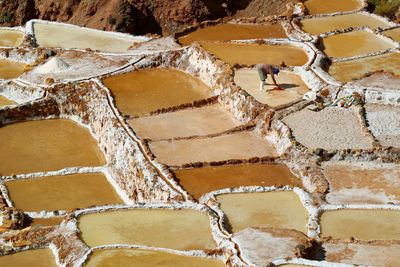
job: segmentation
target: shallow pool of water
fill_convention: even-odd
[[[354,237],[355,239],[370,240],[396,240],[400,239],[400,233],[399,229],[400,219],[400,211],[382,210],[356,210],[346,209],[348,210],[326,211],[320,216],[321,234],[322,237],[331,236],[335,238],[347,238]]]
[[[64,217],[54,217],[52,218],[36,218],[32,219],[31,224],[30,222],[29,226],[34,226],[38,225],[45,226],[54,226],[59,224],[63,221]]]
[[[0,46],[11,47],[15,47],[19,46],[22,42],[23,41],[24,33],[21,31],[16,30],[0,29]]]
[[[400,42],[400,28],[394,28],[396,29],[386,30],[388,31],[384,31],[381,33],[387,36],[390,37],[394,40],[398,42]]]
[[[223,61],[224,61],[231,65],[237,64],[246,65],[254,65],[263,62],[274,65],[279,65],[284,61],[286,65],[293,66],[301,66],[308,62],[308,57],[306,53],[303,49],[297,47],[286,45],[274,45],[262,44],[264,45],[252,44],[226,43],[203,43],[202,46],[207,50]]]
[[[57,267],[56,260],[54,255],[50,249],[45,248],[43,249],[34,249],[7,255],[0,256],[0,266],[17,266],[42,267],[46,266],[47,267]]]
[[[323,39],[324,51],[327,56],[335,58],[345,58],[354,56],[367,54],[371,53],[385,50],[395,48],[395,45],[365,30],[361,30],[340,34],[334,35]]]
[[[180,250],[203,249],[211,249],[217,246],[212,236],[209,218],[207,215],[195,210],[170,210],[154,209],[146,210],[138,209],[136,210],[127,210],[113,211],[83,215],[79,219],[79,228],[81,232],[81,236],[85,243],[91,247],[109,244],[129,244],[168,248]]]
[[[16,207],[24,211],[37,211],[72,210],[78,208],[84,208],[97,205],[118,204],[122,204],[123,202],[113,188],[108,182],[104,174],[98,173],[89,173],[85,174],[77,174],[61,176],[42,177],[38,178],[9,181],[5,183],[11,199]]]
[[[198,79],[181,71],[173,69],[152,68],[110,77],[103,80],[104,85],[108,87],[112,92],[114,96],[117,108],[124,114],[135,115],[143,115],[156,110],[204,99],[210,96],[211,92],[211,88]]]
[[[222,24],[199,29],[186,35],[181,37],[178,39],[181,44],[185,46],[197,41],[217,41],[238,40],[253,39],[276,38],[287,38],[285,31],[281,24],[270,25],[266,25],[236,24],[228,23],[226,24]]]
[[[228,165],[212,167],[195,168],[175,170],[174,173],[181,186],[197,200],[203,195],[209,192],[226,188],[236,188],[242,186],[275,186],[279,187],[285,185],[293,186],[302,184],[300,180],[292,174],[287,166],[280,164],[242,164],[238,165]]]
[[[287,192],[276,192],[254,193],[225,194],[217,196],[217,200],[221,205],[221,209],[227,216],[229,223],[232,228],[232,232],[237,232],[249,227],[268,226],[279,228],[295,229],[306,234],[307,230],[306,225],[308,221],[308,213],[302,204],[298,196],[293,192],[289,191]]]
[[[346,82],[351,81],[351,79],[361,78],[364,74],[375,71],[379,70],[383,70],[387,72],[392,72],[396,74],[396,75],[400,74],[400,53],[386,53],[386,54],[374,56],[367,57],[345,61],[339,62],[334,62],[329,68],[329,74],[334,78],[339,81]]]
[[[209,267],[226,266],[222,262],[217,260],[179,255],[166,252],[151,250],[135,249],[120,248],[116,249],[107,249],[97,250],[92,253],[84,266],[90,267],[101,266],[133,266],[137,267],[158,266],[172,266],[205,267]]]
[[[106,164],[105,159],[95,140],[86,128],[69,119],[47,119],[49,120],[28,121],[10,124],[4,126],[0,128],[0,163],[0,175],[23,174],[37,172],[57,170],[68,167],[79,166],[97,166]]]
[[[346,29],[350,27],[359,27],[366,26],[375,29],[379,27],[383,28],[391,25],[370,15],[357,13],[354,14],[350,14],[334,16],[324,17],[319,17],[301,20],[302,28],[305,31],[311,34],[318,35],[322,33],[328,32],[341,29]]]
[[[140,42],[139,40],[118,36],[105,32],[90,31],[90,30],[80,28],[61,25],[53,24],[34,23],[33,26],[37,42],[40,47],[54,47],[71,48],[84,49],[89,48],[93,50],[97,50],[113,52],[125,51],[136,42]]]
[[[0,79],[12,79],[17,78],[23,73],[25,64],[22,64],[20,63],[7,60],[0,59]]]
[[[339,12],[343,12],[357,10],[361,8],[363,4],[363,0],[333,0],[335,1],[329,0],[308,0],[304,2],[304,3],[310,14],[314,15],[319,14],[325,14]]]

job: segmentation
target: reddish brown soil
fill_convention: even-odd
[[[140,0],[117,0],[113,1],[105,0],[4,0],[0,2],[0,26],[11,26],[24,25],[28,20],[36,18],[53,21],[64,22],[96,29],[125,32],[136,34],[156,33],[167,35],[181,29],[185,26],[192,25],[205,20],[212,20],[237,14],[246,17],[274,15],[278,15],[286,10],[286,4],[293,1],[289,0],[278,1],[270,0],[241,0],[237,1],[225,0],[201,0],[197,1],[187,0],[156,0],[152,1]]]

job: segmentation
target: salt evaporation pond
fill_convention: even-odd
[[[152,69],[146,69],[132,72],[107,78],[102,81],[112,92],[114,96],[117,108],[124,114],[131,115],[143,115],[159,109],[175,106],[198,100],[204,99],[210,96],[211,92],[210,88],[200,80],[193,77],[181,71],[173,69],[154,68]]]
[[[16,207],[24,211],[37,211],[72,210],[78,208],[84,208],[97,205],[118,204],[123,203],[114,189],[108,182],[105,176],[100,173],[88,173],[86,174],[77,174],[58,176],[43,177],[30,179],[22,179],[5,182],[10,198]],[[27,198],[27,196],[32,196],[32,198]]]
[[[68,167],[81,166],[97,166],[105,164],[105,159],[96,141],[91,135],[88,129],[69,119],[47,119],[49,120],[27,121],[5,125],[0,128],[0,138],[1,142],[0,149],[0,175],[24,174],[35,172],[53,171]]]
[[[230,23],[226,23],[228,24],[223,24],[202,28],[183,36],[178,38],[178,40],[181,44],[185,46],[197,41],[219,41],[238,40],[253,39],[276,38],[287,38],[287,34],[281,24],[269,25],[236,24]]]
[[[335,1],[329,0],[309,0],[304,2],[305,7],[306,7],[311,15],[324,14],[332,13],[341,12],[351,11],[360,9],[363,5],[363,1],[361,0],[333,0]]]
[[[287,166],[282,164],[241,164],[237,165],[228,165],[174,170],[174,173],[180,185],[197,200],[203,195],[212,191],[228,188],[236,188],[242,186],[277,186],[288,185],[293,186],[302,184],[301,180],[292,174]]]
[[[12,79],[17,78],[23,73],[25,64],[20,63],[7,60],[0,59],[0,79]]]
[[[260,59],[268,59],[268,64],[279,65],[284,61],[286,65],[293,66],[301,66],[308,62],[308,57],[305,51],[300,48],[288,45],[276,45],[262,44],[264,45],[241,43],[202,43],[202,46],[221,60],[226,62],[231,65],[237,64],[246,65],[254,65],[260,63]]]
[[[46,266],[47,267],[57,267],[56,260],[54,255],[51,250],[47,248],[37,249],[28,250],[8,255],[0,256],[0,266],[17,266],[42,267]]]
[[[209,218],[206,214],[195,210],[142,209],[136,209],[134,210],[125,210],[111,211],[82,215],[78,220],[78,226],[81,232],[81,237],[86,244],[91,247],[110,244],[125,244],[140,245],[152,247],[160,247],[181,250],[204,249],[212,249],[217,246],[212,236]]]
[[[4,106],[11,105],[12,105],[16,104],[17,103],[13,101],[8,99],[9,98],[3,97],[5,96],[0,95],[0,108]]]
[[[261,226],[269,226],[277,228],[295,229],[304,233],[307,234],[308,213],[302,204],[297,194],[291,191],[287,191],[285,192],[246,193],[225,194],[219,195],[216,198],[219,203],[222,210],[226,215],[233,232],[237,232],[246,228]]]
[[[386,30],[388,31],[383,31],[382,34],[384,34],[386,36],[390,37],[394,40],[398,42],[400,42],[400,28],[394,28],[396,29]]]
[[[11,47],[16,47],[20,45],[21,45],[22,42],[24,37],[24,33],[22,31],[7,29],[1,29],[0,27],[0,46]]]
[[[225,266],[222,261],[207,258],[193,257],[175,254],[162,251],[138,249],[122,248],[117,248],[115,249],[102,249],[93,251],[89,258],[84,266],[86,267],[107,266],[133,266],[137,267],[158,266],[162,266],[166,267],[170,266],[205,267],[212,267]]]

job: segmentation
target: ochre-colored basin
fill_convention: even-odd
[[[24,69],[24,64],[7,60],[0,59],[0,79],[12,79],[17,78],[23,73]]]
[[[335,58],[344,58],[367,54],[385,50],[395,48],[394,44],[388,41],[381,38],[376,35],[365,30],[361,30],[340,34],[334,35],[323,39],[324,51],[327,56]]]
[[[152,209],[147,210],[139,209],[133,210],[124,210],[95,213],[84,215],[79,218],[79,228],[81,232],[81,236],[85,243],[91,247],[109,244],[130,244],[168,248],[180,250],[203,249],[211,249],[217,246],[211,234],[210,222],[207,215],[195,210],[174,210]]]
[[[161,251],[138,249],[119,248],[117,249],[105,249],[97,250],[92,253],[84,266],[89,267],[118,266],[133,266],[137,267],[160,266],[168,267],[169,266],[206,267],[212,267],[225,266],[223,262],[213,259],[185,256]]]
[[[97,166],[105,164],[104,155],[98,147],[96,140],[91,136],[89,131],[84,127],[69,119],[47,119],[49,120],[28,121],[6,125],[0,128],[0,169],[0,175],[22,174],[57,170],[68,167],[79,166]]]
[[[276,38],[287,38],[285,31],[281,24],[269,25],[243,24],[236,24],[228,23],[226,24],[222,24],[199,29],[186,35],[181,37],[178,39],[181,44],[185,46],[197,41],[219,41],[238,40],[253,39]]]
[[[400,28],[394,28],[396,29],[386,30],[388,31],[384,31],[381,33],[387,36],[390,37],[394,40],[398,42],[400,42]]]
[[[359,210],[345,209],[347,210],[327,211],[323,212],[320,217],[321,235],[323,237],[331,236],[335,238],[348,238],[353,237],[357,239],[368,240],[396,240],[400,239],[400,233],[399,229],[400,219],[400,211],[388,210]]]
[[[156,110],[191,102],[209,97],[211,93],[211,89],[200,80],[181,71],[173,69],[152,68],[154,69],[146,69],[120,75],[113,76],[103,80],[104,85],[108,87],[112,92],[114,96],[117,108],[124,114],[133,115],[143,115]]]
[[[59,210],[72,210],[78,208],[84,208],[96,205],[119,204],[123,203],[114,189],[108,182],[105,176],[100,173],[89,173],[87,174],[78,174],[59,176],[44,177],[29,179],[22,179],[11,181],[5,183],[11,199],[16,207],[24,211],[40,211],[44,210],[48,211]],[[34,196],[32,198],[26,196]]]
[[[61,25],[53,24],[34,23],[33,26],[37,42],[40,47],[54,47],[71,48],[84,49],[89,48],[93,50],[97,50],[113,52],[125,51],[136,42],[141,42],[139,40],[118,36],[105,32],[90,31],[90,30],[80,28]]]
[[[289,168],[281,164],[242,164],[238,165],[227,165],[212,167],[195,168],[176,170],[174,173],[180,185],[192,195],[197,200],[203,195],[209,192],[226,188],[236,188],[242,186],[277,186],[288,185],[293,186],[302,184],[301,181],[290,172]]]
[[[392,72],[396,74],[396,75],[400,74],[400,53],[396,53],[388,53],[381,55],[367,57],[345,61],[338,62],[334,62],[329,68],[329,74],[338,81],[347,82],[351,81],[351,79],[361,78],[364,74],[375,71],[379,70],[383,70],[387,72]]]
[[[221,209],[226,215],[233,232],[237,232],[246,228],[261,226],[269,226],[277,228],[284,228],[297,230],[307,234],[307,230],[306,225],[308,221],[308,213],[302,204],[298,196],[292,191],[286,192],[245,193],[225,194],[217,196],[217,200],[221,205]]]
[[[223,61],[231,65],[237,64],[246,65],[254,65],[263,62],[275,65],[279,65],[284,61],[286,65],[293,66],[300,66],[306,64],[308,60],[308,57],[306,53],[303,49],[297,47],[286,45],[273,45],[265,44],[261,45],[255,44],[233,43],[202,43],[202,46],[207,50]]]
[[[8,99],[5,97],[1,95],[0,96],[0,108],[4,106],[11,105],[13,105],[17,103],[13,101]]]
[[[34,249],[7,255],[0,256],[0,266],[17,266],[42,267],[46,266],[47,267],[57,267],[56,260],[54,255],[50,249],[45,248],[43,249]]]
[[[363,5],[363,1],[361,0],[308,0],[304,2],[304,3],[310,14],[314,15],[319,14],[326,14],[331,13],[351,11],[360,9]]]
[[[24,35],[23,31],[4,29],[0,29],[0,46],[11,47],[16,47],[18,46],[22,43]]]
[[[390,26],[390,24],[376,18],[371,15],[359,13],[354,13],[352,14],[340,15],[334,16],[322,17],[318,17],[307,19],[301,20],[302,28],[305,31],[311,34],[318,35],[322,33],[353,27],[353,28],[365,26],[375,29],[379,27],[382,28]]]

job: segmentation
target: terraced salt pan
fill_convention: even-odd
[[[136,42],[142,42],[142,40],[138,39],[119,36],[111,33],[90,30],[76,27],[72,27],[68,25],[44,23],[32,23],[36,41],[40,47],[52,47],[71,48],[84,49],[89,48],[93,50],[97,50],[113,52],[125,51]]]
[[[132,127],[138,137],[149,139],[167,139],[177,137],[202,136],[219,133],[241,125],[240,121],[236,120],[233,116],[223,109],[220,105],[216,104],[217,105],[210,105],[198,108],[188,109],[157,115],[136,118],[127,120],[128,124]]]
[[[127,210],[111,211],[82,215],[78,220],[78,226],[81,232],[81,236],[85,243],[91,247],[110,244],[128,244],[168,248],[180,250],[209,249],[215,248],[216,244],[211,234],[211,230],[209,218],[207,215],[195,210],[175,210],[153,209],[146,210],[142,209],[137,209],[133,210]]]
[[[228,23],[226,24],[222,24],[199,29],[186,35],[181,37],[178,39],[181,44],[185,46],[197,41],[220,41],[237,40],[254,39],[277,38],[287,38],[287,34],[281,24],[270,25],[242,24],[236,24]]]
[[[384,34],[386,36],[390,37],[394,40],[398,42],[400,42],[400,28],[394,28],[396,29],[386,30],[388,31],[383,31],[382,34]]]
[[[244,89],[258,101],[263,104],[266,104],[274,108],[281,107],[302,99],[303,96],[309,89],[304,83],[300,76],[290,72],[282,71],[277,75],[275,75],[276,81],[280,87],[286,89],[283,91],[273,90],[275,86],[269,76],[264,87],[264,91],[259,90],[260,79],[256,69],[240,69],[235,71],[235,75],[234,79],[235,83]]]
[[[31,179],[22,179],[5,182],[10,198],[16,207],[24,211],[34,211],[39,212],[43,210],[49,211],[60,210],[72,210],[78,208],[84,208],[97,205],[118,204],[123,203],[113,188],[108,182],[105,176],[100,173],[88,173],[86,174],[75,174],[71,175],[43,177]],[[33,196],[28,198],[26,196]]]
[[[286,65],[293,66],[300,66],[306,64],[308,60],[308,56],[304,50],[300,48],[288,45],[274,45],[266,44],[260,45],[256,44],[234,43],[202,43],[202,46],[207,50],[223,61],[224,61],[233,66],[234,64],[249,65],[254,65],[264,61],[274,65],[279,65],[284,61]]]
[[[13,79],[19,77],[23,72],[24,68],[24,64],[7,60],[0,59],[0,79]]]
[[[350,11],[357,10],[363,7],[363,1],[361,0],[337,0],[333,1],[329,0],[308,0],[303,3],[311,15],[324,14]]]
[[[31,223],[29,225],[33,227],[34,226],[38,225],[45,226],[54,226],[60,224],[63,220],[65,218],[61,217],[56,217],[52,218],[36,218],[32,219]]]
[[[360,58],[344,61],[337,62],[333,62],[330,66],[328,71],[330,75],[338,81],[347,82],[353,79],[362,77],[364,74],[375,71],[379,70],[383,70],[387,72],[392,72],[395,74],[400,74],[400,53],[386,53],[386,54],[367,57]]]
[[[12,105],[16,104],[17,103],[13,101],[8,99],[9,98],[3,97],[5,96],[0,95],[0,108],[4,106],[11,105]]]
[[[245,159],[253,157],[274,156],[278,155],[273,145],[252,131],[245,131],[237,133],[209,138],[203,138],[183,140],[165,141],[154,141],[149,143],[151,150],[160,162],[169,165],[181,165],[185,163],[220,161],[231,159]]]
[[[302,29],[306,32],[314,35],[318,35],[324,33],[342,29],[346,29],[350,27],[354,28],[359,27],[366,26],[372,29],[389,27],[390,24],[371,15],[366,14],[362,13],[352,13],[354,14],[349,14],[333,16],[317,17],[301,20]]]
[[[221,210],[226,214],[231,230],[235,233],[247,228],[252,227],[267,226],[277,228],[294,229],[302,232],[306,234],[307,230],[306,225],[308,221],[308,213],[302,204],[297,194],[291,191],[284,192],[249,193],[222,194],[215,197],[220,204]]]
[[[327,242],[322,245],[325,251],[325,256],[327,261],[338,262],[352,264],[374,266],[383,266],[388,267],[393,266],[397,266],[400,261],[400,256],[398,252],[400,249],[400,244],[390,244],[386,243],[380,244],[368,243],[360,244],[356,243],[334,242]]]
[[[162,251],[138,249],[122,248],[117,248],[115,249],[107,249],[95,250],[90,256],[87,262],[84,266],[88,267],[103,266],[135,266],[139,267],[156,266],[170,266],[207,267],[225,266],[222,261],[207,258],[193,257],[169,253]]]
[[[330,187],[329,192],[326,197],[327,201],[332,204],[387,204],[388,202],[392,202],[396,204],[400,204],[400,167],[388,164],[373,164],[365,162],[363,163],[339,163],[341,162],[333,163],[325,163],[323,166],[324,173],[329,182]]]
[[[368,122],[369,128],[372,134],[377,138],[381,145],[386,146],[400,147],[400,107],[396,106],[385,105],[369,104],[365,105],[366,114],[366,118]]]
[[[87,129],[68,119],[53,119],[49,120],[28,121],[10,124],[4,126],[0,128],[0,163],[0,175],[22,174],[57,170],[68,167],[79,166],[98,166],[106,163],[103,154],[98,147],[96,140],[92,137]]]
[[[30,82],[35,83],[43,84],[46,78],[51,78],[57,81],[63,81],[67,79],[79,79],[96,76],[114,71],[118,68],[123,66],[129,62],[129,60],[136,60],[136,57],[122,56],[110,56],[78,51],[57,51],[57,58],[67,63],[70,67],[57,71],[51,67],[48,71],[42,73],[36,70],[44,65],[39,66],[33,70],[25,73],[20,78]]]
[[[0,29],[0,46],[11,47],[16,47],[20,45],[21,45],[22,42],[24,37],[24,33],[22,31],[7,29]]]
[[[51,250],[47,248],[42,249],[38,249],[28,250],[21,252],[16,253],[2,256],[0,256],[0,266],[18,266],[41,267],[45,266],[52,267],[57,267],[56,260]]]
[[[334,238],[347,238],[354,237],[355,239],[368,240],[396,240],[400,239],[399,225],[400,221],[400,212],[393,210],[362,210],[344,209],[342,210],[331,210],[323,212],[320,218],[321,236],[324,237],[331,236]]]
[[[191,195],[197,200],[203,195],[210,192],[226,188],[236,188],[242,186],[274,186],[279,187],[285,185],[295,186],[303,184],[300,179],[299,179],[290,172],[289,168],[281,164],[242,164],[238,165],[228,165],[197,168],[183,169],[175,170],[174,173],[180,185]]]
[[[117,107],[123,115],[143,115],[159,109],[175,106],[207,98],[211,96],[211,89],[200,80],[193,77],[181,71],[170,69],[155,68],[151,69],[146,69],[109,77],[101,81],[112,91]]]
[[[322,42],[325,48],[323,51],[327,56],[335,58],[344,58],[367,54],[394,48],[397,47],[392,43],[383,39],[372,33],[366,30],[361,30],[338,34],[324,38]]]
[[[353,109],[349,109],[337,107],[328,107],[318,112],[314,112],[306,108],[298,112],[289,115],[283,119],[283,122],[288,125],[297,141],[309,148],[314,149],[320,148],[328,150],[337,149],[367,149],[372,147],[372,139],[367,138],[361,131],[361,124]]]

